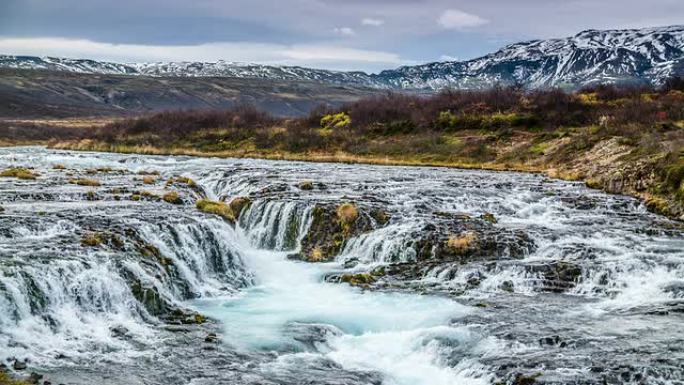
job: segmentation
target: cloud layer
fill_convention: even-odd
[[[239,62],[257,62],[269,64],[302,65],[319,65],[326,68],[348,69],[355,64],[368,65],[395,66],[403,63],[399,56],[392,53],[335,46],[313,45],[287,45],[256,43],[209,43],[196,45],[174,46],[123,44],[100,43],[82,39],[45,38],[0,38],[0,51],[19,55],[64,56],[79,58],[89,58],[120,62],[157,61],[208,61],[227,60]]]
[[[465,0],[119,0],[0,0],[0,53],[46,54],[75,57],[84,55],[128,61],[169,59],[178,60],[216,58],[227,60],[276,62],[350,69],[375,70],[407,63],[433,61],[445,57],[472,58],[495,50],[505,44],[530,39],[568,36],[589,28],[626,28],[683,23],[684,1],[680,0],[492,0],[474,2]]]

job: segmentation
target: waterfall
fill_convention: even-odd
[[[217,159],[62,152],[30,147],[0,150],[0,168],[32,165],[41,176],[35,180],[0,179],[0,357],[0,363],[13,358],[29,361],[30,370],[77,371],[85,378],[103,368],[149,384],[228,383],[300,383],[420,385],[519,383],[533,377],[548,383],[673,383],[683,375],[678,347],[684,336],[680,326],[684,293],[684,229],[679,224],[648,213],[634,200],[589,190],[581,184],[553,181],[534,175],[443,169],[261,161],[249,159]],[[228,203],[237,196],[250,198],[236,223],[195,208],[199,196]],[[321,246],[319,240],[338,242],[325,263],[298,262],[299,253]],[[347,201],[358,209],[359,227],[344,227],[336,210]],[[444,248],[470,231],[477,235],[478,248],[455,251]],[[95,178],[100,185],[82,186],[69,182],[72,177]],[[167,203],[160,197],[171,190],[180,195],[180,204]],[[202,326],[192,319],[196,311],[211,318]],[[302,178],[314,180],[314,189],[299,189]],[[145,184],[140,175],[152,172],[158,179]],[[190,177],[194,182],[174,182],[180,176]]]

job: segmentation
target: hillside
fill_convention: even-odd
[[[320,104],[336,106],[376,93],[377,90],[346,86],[338,86],[318,82],[244,78],[210,77],[159,77],[81,73],[0,68],[0,118],[17,118],[21,119],[53,117],[102,116],[137,115],[175,109],[221,109],[243,104],[249,104],[277,116],[300,116],[308,113],[311,109]]]
[[[156,154],[181,154],[205,156],[240,157],[443,166],[545,172],[554,177],[586,181],[589,185],[611,192],[631,195],[643,198],[651,209],[684,220],[684,81],[670,81],[662,90],[601,87],[579,93],[567,93],[556,90],[529,92],[516,88],[496,88],[486,91],[450,91],[427,97],[392,94],[373,97],[349,104],[338,110],[315,111],[305,118],[281,120],[249,108],[212,112],[193,111],[165,113],[139,119],[118,121],[67,137],[55,136],[51,146],[67,149]]]

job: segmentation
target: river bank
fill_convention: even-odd
[[[278,160],[409,166],[424,166],[543,173],[552,178],[584,182],[590,187],[614,194],[629,195],[640,199],[654,212],[684,221],[684,154],[679,146],[684,142],[684,128],[675,125],[668,130],[626,133],[599,127],[590,127],[544,132],[516,131],[500,137],[477,131],[468,131],[431,138],[419,135],[398,135],[367,140],[375,150],[369,152],[323,151],[299,152],[259,149],[249,140],[222,144],[222,149],[218,150],[200,140],[193,146],[178,144],[168,147],[115,144],[92,140],[50,142],[50,148],[73,150],[144,154],[151,155],[180,155],[228,158],[252,158]],[[423,148],[416,142],[423,142]]]

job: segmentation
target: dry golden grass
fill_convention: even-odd
[[[447,247],[453,251],[457,253],[462,253],[468,250],[473,246],[477,239],[477,235],[472,232],[467,232],[460,235],[453,235],[448,238],[447,243]]]
[[[0,172],[0,177],[13,177],[18,179],[27,180],[34,180],[40,175],[32,170],[25,168],[9,168]]]
[[[142,178],[142,182],[145,184],[151,185],[156,183],[156,177],[149,175],[147,175]]]
[[[322,250],[320,247],[317,247],[313,249],[309,255],[308,260],[310,262],[324,262],[326,259]]]
[[[337,211],[337,216],[340,221],[345,224],[350,224],[356,221],[359,215],[358,209],[354,204],[350,203],[345,203],[338,206]]]

